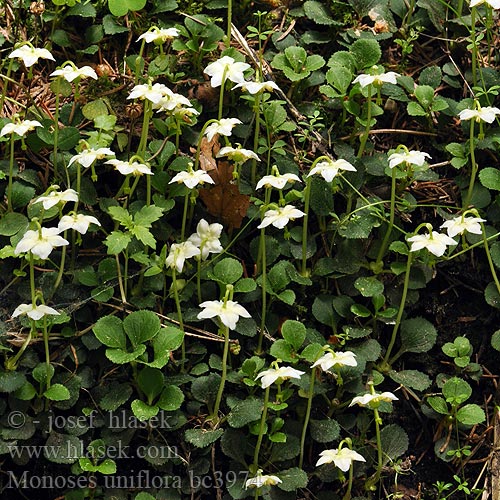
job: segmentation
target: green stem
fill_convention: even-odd
[[[360,140],[360,144],[357,156],[359,159],[363,155],[368,137],[371,129],[371,124],[372,102],[372,87],[371,83],[368,87],[367,113],[366,122],[365,132],[361,135]]]
[[[315,366],[312,370],[311,375],[309,387],[307,406],[302,432],[301,439],[300,449],[299,468],[302,468],[305,448],[305,441],[306,435],[311,413],[312,403],[313,398],[314,394],[314,387],[316,376],[316,372],[317,368]]]
[[[11,212],[13,211],[12,200],[12,190],[14,170],[14,150],[15,152],[14,143],[14,134],[11,134],[10,142],[11,141],[10,147],[9,170],[9,175],[7,191],[7,195],[8,211]]]
[[[181,241],[184,241],[187,217],[188,206],[189,202],[190,192],[188,192],[185,196],[184,202],[183,215],[181,229]]]
[[[45,354],[46,368],[46,389],[48,390],[51,385],[50,368],[51,364],[50,361],[49,338],[49,334],[47,326],[46,315],[43,318],[43,337]]]
[[[3,109],[4,103],[8,88],[8,84],[10,80],[10,77],[14,60],[14,59],[10,58],[6,76],[6,78],[5,76],[0,101],[0,116],[5,116],[5,113],[3,113]]]
[[[228,0],[227,3],[227,20],[228,18],[227,25],[227,31],[225,43],[226,48],[228,49],[230,48],[231,36],[232,13],[232,0]]]
[[[152,103],[148,99],[144,99],[144,103],[143,120],[141,134],[140,142],[138,147],[136,155],[144,159],[145,158],[145,154],[149,132],[149,123],[151,119],[152,113]]]
[[[381,473],[383,465],[383,451],[382,447],[381,438],[380,426],[382,422],[379,413],[378,409],[374,409],[375,427],[376,432],[377,450],[377,467],[375,475],[373,479],[375,485],[380,479]]]
[[[396,186],[396,170],[394,167],[392,170],[391,192],[390,207],[390,212],[389,223],[385,235],[378,252],[375,268],[378,269],[380,268],[382,261],[384,255],[393,229],[394,224],[395,210]]]
[[[476,12],[476,8],[472,6],[471,11],[471,46],[472,62],[471,61],[472,69],[472,73],[473,87],[477,86],[477,54],[478,52],[476,42],[475,32],[476,16],[475,18]]]
[[[172,283],[174,295],[174,300],[176,305],[177,317],[178,315],[179,329],[184,333],[184,327],[182,311],[179,297],[177,279],[176,274],[176,270],[175,265],[172,269],[172,279],[173,283]],[[185,343],[183,339],[181,350],[181,354],[182,358],[181,363],[181,371],[184,371],[184,367],[186,359]]]
[[[267,298],[267,289],[266,284],[267,276],[266,251],[265,232],[265,228],[261,228],[260,240],[261,260],[261,279],[262,299],[261,318],[261,322],[258,343],[256,351],[257,356],[263,353],[262,348],[264,333],[266,326]]]
[[[388,367],[394,360],[390,358],[396,340],[397,334],[401,321],[406,301],[409,284],[411,267],[412,261],[412,254],[411,251],[408,255],[405,277],[403,286],[403,290],[396,320],[393,329],[390,341],[386,353],[384,357],[383,364],[384,368]]]
[[[224,344],[222,362],[222,366],[221,379],[215,403],[213,411],[210,419],[216,422],[219,420],[218,415],[227,376],[227,362],[229,350],[229,328],[225,326],[221,328],[224,338]]]
[[[253,467],[253,474],[258,470],[260,447],[261,448],[264,432],[267,416],[268,407],[270,390],[270,385],[265,390],[264,403],[260,423],[259,429],[259,433],[256,445],[254,452]]]
[[[127,302],[126,297],[126,293],[124,288],[123,281],[120,264],[119,259],[119,255],[117,254],[116,253],[115,258],[117,266],[117,276],[120,293],[122,302],[123,303],[125,304]]]
[[[484,225],[482,222],[481,224],[483,241],[484,245],[485,252],[487,257],[491,273],[497,288],[498,293],[500,294],[500,282],[497,275],[493,261],[491,255],[487,238],[486,239],[486,234],[485,230]]]
[[[306,184],[304,192],[304,210],[305,214],[303,219],[302,238],[302,268],[301,272],[302,276],[306,277],[308,273],[307,272],[307,240],[308,226],[309,210],[310,200],[311,184],[311,180],[308,176],[306,179]]]
[[[61,282],[64,270],[65,265],[66,251],[67,245],[64,245],[61,250],[61,257],[58,275],[54,284],[54,292],[56,291],[59,286]],[[64,231],[63,237],[66,239],[67,235],[67,231]]]
[[[261,115],[260,114],[260,93],[255,96],[254,108],[255,118],[255,125],[253,145],[253,151],[257,153],[259,143]],[[257,164],[257,160],[253,158],[251,168],[251,180],[252,186],[255,186],[256,182]]]
[[[469,206],[472,196],[475,180],[477,174],[478,168],[475,157],[474,134],[474,118],[470,122],[470,128],[469,147],[471,160],[471,164],[472,170],[468,189],[465,201],[462,208],[465,209]]]

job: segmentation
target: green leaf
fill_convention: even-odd
[[[470,397],[472,393],[472,389],[470,385],[464,380],[458,377],[454,377],[446,381],[442,389],[443,395],[448,403],[452,405],[459,405],[466,401]]]
[[[279,339],[272,343],[270,350],[270,354],[276,358],[276,359],[280,359],[285,362],[293,363],[298,361],[298,357],[291,345],[287,341],[283,339]]]
[[[107,253],[111,255],[116,255],[120,253],[127,248],[133,237],[128,233],[124,233],[120,231],[113,231],[107,236],[105,240],[105,244],[108,248]]]
[[[340,22],[336,21],[331,17],[326,5],[318,1],[314,0],[308,0],[304,2],[303,6],[306,17],[312,21],[317,24],[324,25],[338,25]]]
[[[28,219],[22,214],[14,212],[9,212],[2,215],[0,222],[0,235],[5,236],[12,236],[19,232],[28,228]]]
[[[289,344],[297,351],[302,345],[305,339],[306,335],[306,328],[303,323],[293,320],[286,320],[282,325],[282,329],[281,329],[283,337],[286,341]]]
[[[131,402],[131,408],[136,418],[141,421],[145,421],[150,419],[158,414],[159,408],[157,405],[150,405],[138,399]]]
[[[62,401],[70,399],[70,393],[67,388],[61,384],[54,384],[44,392],[44,396],[48,399],[54,401]]]
[[[381,57],[382,53],[379,43],[373,39],[363,38],[357,40],[351,45],[350,50],[356,62],[356,66],[358,70],[370,67],[377,64]]]
[[[13,371],[6,371],[0,373],[0,392],[6,392],[8,393],[13,392],[21,388],[26,382],[26,378],[24,374],[19,372]]]
[[[12,205],[14,209],[24,207],[31,201],[35,194],[35,188],[27,185],[21,182],[15,181],[12,185]]]
[[[187,442],[199,448],[203,448],[209,446],[220,438],[224,431],[224,430],[220,428],[212,430],[206,429],[189,429],[185,431],[185,438]]]
[[[400,334],[401,342],[401,352],[423,353],[429,351],[435,344],[437,337],[437,330],[428,320],[419,317],[417,318],[407,319],[401,323],[401,330]]]
[[[496,330],[492,336],[491,341],[491,345],[495,350],[500,351],[500,329],[498,330]]]
[[[254,279],[252,278],[241,278],[235,283],[234,288],[234,292],[237,293],[246,293],[254,291],[257,287],[257,285]]]
[[[491,167],[487,167],[479,170],[479,178],[482,185],[488,189],[496,190],[500,190],[500,170]]]
[[[427,113],[421,105],[415,102],[411,102],[407,104],[407,113],[411,116],[425,116],[428,114]]]
[[[193,398],[204,403],[211,404],[215,401],[221,378],[219,374],[213,373],[209,375],[200,377],[194,380],[191,385],[191,390]]]
[[[294,492],[301,488],[306,488],[308,483],[308,477],[305,471],[297,467],[295,467],[279,472],[278,475],[282,482],[277,485],[279,489],[289,492]]]
[[[317,442],[324,443],[328,443],[337,440],[340,434],[340,427],[339,423],[335,420],[329,419],[321,420],[317,420],[311,419],[310,424],[310,430],[312,439]]]
[[[71,127],[67,126],[59,130],[58,144],[60,151],[68,151],[74,148],[79,143],[80,139],[80,131],[75,127]]]
[[[46,363],[40,363],[33,369],[32,374],[33,378],[42,385],[46,385],[48,379],[52,379],[55,371],[55,367],[51,364],[47,366]]]
[[[444,415],[448,415],[449,411],[448,405],[447,404],[443,397],[437,396],[431,396],[426,399],[426,400],[433,410],[440,414]]]
[[[227,419],[230,426],[234,428],[240,428],[252,422],[260,419],[263,411],[263,400],[253,397],[248,397],[248,398],[237,403],[231,408],[231,412],[228,414]]]
[[[161,392],[163,388],[164,384],[164,377],[161,371],[157,369],[149,367],[145,367],[139,374],[137,378],[137,382],[140,389],[142,390],[149,401],[153,401]]]
[[[137,11],[142,10],[145,6],[147,0],[108,0],[108,4],[109,10],[114,16],[124,16],[130,11]]]
[[[132,387],[128,384],[124,383],[120,384],[116,383],[111,383],[107,391],[101,399],[100,398],[99,404],[100,408],[106,411],[114,411],[122,405],[129,399],[133,392]]]
[[[103,344],[108,347],[117,348],[125,350],[127,344],[122,322],[117,316],[104,316],[98,320],[92,329],[97,339]]]
[[[354,287],[365,297],[371,297],[382,294],[384,290],[384,284],[375,277],[359,277],[354,283]]]
[[[139,492],[141,493],[138,493],[134,500],[155,500],[157,499],[148,493],[144,492]]]
[[[100,462],[97,467],[97,471],[103,474],[115,474],[117,470],[116,464],[113,459],[107,458]]]
[[[82,441],[75,436],[62,434],[53,431],[49,436],[44,446],[44,457],[51,462],[61,464],[71,464],[77,461],[83,448],[82,445]]]
[[[428,375],[417,370],[403,370],[398,372],[392,371],[389,374],[392,380],[393,380],[397,383],[409,388],[419,391],[423,391],[430,387],[432,382]]]
[[[135,237],[145,245],[149,246],[150,248],[155,249],[156,247],[156,241],[154,237],[148,229],[142,226],[134,226],[131,230],[131,234]]]
[[[133,225],[133,219],[129,212],[125,208],[118,206],[108,206],[108,212],[114,220],[119,222],[119,223],[127,228],[131,228]]]
[[[134,214],[134,222],[139,225],[149,228],[151,227],[153,223],[160,219],[163,213],[163,209],[155,205],[143,206],[139,211]]]
[[[140,356],[146,351],[146,347],[144,344],[140,344],[133,352],[128,352],[124,350],[120,349],[107,349],[105,353],[107,358],[114,363],[119,364],[125,364],[135,360]]]
[[[484,292],[485,298],[487,304],[497,309],[500,309],[500,296],[495,283],[494,282],[490,282],[487,286]]]
[[[296,296],[295,297],[295,292],[292,290],[285,290],[276,296],[285,303],[291,306],[294,304]]]
[[[172,385],[167,385],[164,389],[157,403],[160,408],[166,411],[173,411],[178,410],[181,406],[183,402],[185,397],[183,391],[179,387]]]
[[[98,100],[91,101],[86,104],[82,107],[82,112],[84,116],[87,120],[92,121],[99,116],[108,115],[109,113],[108,107],[103,99],[96,99]]]
[[[405,453],[408,449],[409,441],[407,433],[397,424],[391,424],[384,427],[381,431],[380,436],[382,447],[384,460],[384,464],[394,460]]]
[[[233,284],[241,278],[243,274],[243,268],[240,262],[233,258],[225,258],[217,263],[214,267],[213,272],[214,278],[224,284]]]
[[[475,425],[484,422],[486,419],[485,414],[482,408],[476,404],[467,404],[460,408],[457,412],[456,417],[459,422],[465,425]]]
[[[429,110],[434,100],[434,92],[435,92],[433,88],[427,85],[418,85],[414,92],[415,96],[420,104],[424,110]]]
[[[154,312],[146,310],[142,310],[138,311],[134,311],[125,318],[123,322],[123,327],[134,348],[154,337],[160,331],[161,325],[159,318]]]

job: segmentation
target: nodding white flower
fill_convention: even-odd
[[[26,67],[29,67],[37,63],[39,58],[55,61],[55,60],[51,53],[47,49],[41,48],[36,48],[27,44],[16,49],[9,54],[8,58],[18,58],[22,60]]]
[[[16,255],[30,251],[34,255],[44,260],[47,259],[50,254],[55,247],[64,246],[69,244],[68,241],[59,235],[60,231],[59,229],[54,227],[48,228],[43,227],[39,230],[28,230],[16,246],[14,253]]]
[[[81,214],[74,214],[72,215],[65,215],[59,220],[58,227],[61,232],[66,230],[71,229],[75,230],[81,234],[86,234],[91,223],[98,226],[102,226],[101,225],[97,218],[93,216]]]
[[[453,246],[457,244],[457,242],[447,235],[433,230],[431,233],[414,235],[406,240],[412,243],[410,251],[414,252],[425,248],[433,254],[439,257],[444,254],[448,246]]]
[[[38,320],[47,315],[61,315],[58,311],[48,306],[41,304],[35,306],[32,304],[21,304],[17,306],[12,315],[13,318],[22,315],[26,314],[30,318],[34,320]]]
[[[270,92],[274,90],[279,90],[278,85],[274,81],[256,82],[249,82],[245,82],[239,83],[232,89],[241,88],[242,90],[254,95],[264,91]]]
[[[42,127],[42,125],[39,121],[35,120],[21,120],[23,121],[12,122],[7,124],[3,126],[0,132],[0,137],[10,134],[16,134],[22,137],[26,135],[26,133],[33,130],[37,127]]]
[[[192,170],[180,172],[173,177],[169,182],[169,184],[176,183],[184,183],[184,185],[190,189],[194,188],[199,184],[207,183],[212,184],[216,183],[214,181],[206,171],[202,170]]]
[[[356,168],[352,164],[347,161],[343,159],[339,159],[335,161],[329,160],[318,162],[311,170],[307,176],[308,177],[316,174],[320,174],[327,182],[331,182],[338,174],[340,170],[349,171],[356,171]]]
[[[197,315],[198,319],[204,319],[218,317],[222,323],[230,329],[234,330],[240,317],[249,318],[251,317],[250,313],[242,306],[236,302],[231,300],[224,301],[218,300],[211,301],[205,301],[199,305],[204,309]]]
[[[262,470],[258,469],[255,477],[246,480],[245,485],[245,489],[252,488],[260,488],[263,486],[273,486],[283,482],[279,477],[272,475],[262,475]]]
[[[240,148],[234,148],[228,146],[220,149],[216,156],[217,158],[222,157],[227,157],[232,160],[236,163],[243,163],[250,159],[255,159],[256,161],[260,161],[260,159],[256,153],[250,150],[239,147]]]
[[[78,68],[71,64],[67,64],[67,65],[60,69],[56,70],[49,75],[52,76],[62,76],[66,81],[71,82],[79,78],[91,78],[97,80],[98,76],[93,68],[89,66],[85,66]]]
[[[320,453],[320,457],[315,466],[319,466],[323,464],[328,464],[333,462],[335,466],[344,472],[347,472],[350,468],[353,461],[357,461],[366,462],[365,458],[360,454],[355,451],[348,448],[343,448],[339,449],[331,449],[325,450]]]
[[[296,175],[290,173],[280,174],[276,171],[276,175],[267,175],[261,178],[257,184],[255,189],[259,189],[263,187],[273,187],[277,189],[283,189],[288,182],[302,182],[300,178]]]
[[[277,228],[282,229],[287,225],[290,220],[294,220],[297,218],[303,217],[305,213],[297,209],[291,205],[286,205],[286,206],[266,211],[264,218],[259,226],[256,226],[260,229],[272,225]]]
[[[200,249],[200,253],[202,260],[207,259],[210,253],[219,253],[223,251],[223,248],[219,240],[223,227],[221,224],[217,223],[210,224],[202,218],[197,225],[196,233],[193,234],[187,239]]]
[[[212,141],[213,137],[217,134],[228,136],[232,136],[232,129],[238,124],[242,124],[241,120],[234,118],[223,118],[219,120],[208,125],[205,130],[205,134],[209,142]]]
[[[305,372],[298,370],[288,366],[284,366],[277,368],[271,368],[267,370],[261,371],[256,377],[256,379],[262,378],[261,383],[262,388],[265,389],[280,379],[283,380],[287,379],[292,378],[300,379]]]
[[[167,267],[171,268],[175,268],[179,273],[182,272],[184,266],[185,260],[190,258],[196,256],[200,255],[200,249],[189,240],[178,244],[173,244],[171,245],[169,254],[166,259],[166,263]]]
[[[369,74],[362,74],[357,76],[353,81],[354,84],[359,83],[362,88],[363,88],[369,85],[373,85],[380,86],[385,83],[397,84],[397,77],[401,75],[395,72],[390,71],[385,73],[373,75]]]
[[[79,153],[75,155],[69,160],[68,167],[73,163],[76,162],[83,166],[85,168],[89,168],[96,160],[100,160],[108,156],[115,156],[114,152],[108,148],[100,148],[96,149],[91,148],[83,150]]]
[[[470,8],[475,7],[484,3],[490,7],[494,9],[500,9],[500,0],[470,0],[470,5],[469,3]]]
[[[500,115],[500,109],[496,107],[485,106],[478,109],[465,109],[459,112],[459,116],[460,120],[464,121],[472,119],[479,123],[480,121],[486,122],[491,124],[495,119],[496,115]]]
[[[416,165],[421,166],[426,162],[426,158],[432,159],[428,153],[413,150],[397,153],[393,153],[388,157],[389,163],[389,168],[393,168],[398,165],[404,163]]]
[[[34,203],[42,203],[45,210],[49,209],[61,202],[66,202],[71,201],[75,202],[78,201],[78,194],[75,190],[71,189],[66,190],[61,192],[57,191],[51,191],[48,195],[39,197]]]
[[[152,84],[139,84],[134,87],[127,98],[128,99],[134,99],[138,98],[142,100],[146,99],[150,101],[154,104],[158,104],[164,96],[168,95],[168,92],[172,92],[164,84],[158,83]]]
[[[378,407],[381,402],[387,402],[399,400],[396,396],[390,392],[384,392],[382,393],[376,393],[374,394],[368,393],[362,396],[354,397],[349,406],[350,407],[356,404],[363,407],[367,406],[373,409]]]
[[[132,162],[115,159],[110,159],[104,163],[113,165],[121,174],[126,175],[132,174],[134,176],[153,175],[153,173],[148,165],[134,161]]]
[[[155,42],[160,44],[179,36],[181,32],[176,28],[159,28],[155,26],[148,31],[144,33],[138,37],[137,41],[143,40],[147,43]]]
[[[478,217],[469,217],[460,216],[447,220],[439,227],[447,229],[448,236],[452,238],[465,232],[469,232],[475,234],[482,234],[481,222],[486,222],[486,220]]]
[[[180,107],[186,106],[190,109],[192,105],[189,99],[182,95],[177,93],[172,92],[169,88],[168,90],[162,98],[155,104],[153,104],[153,108],[158,110],[156,112],[167,111],[172,111]]]
[[[211,77],[211,86],[215,88],[221,86],[228,79],[233,82],[238,83],[244,83],[244,71],[250,68],[249,64],[241,62],[237,62],[232,57],[224,56],[223,57],[214,62],[210,63],[205,69],[204,72]]]
[[[200,114],[196,109],[192,108],[189,108],[177,107],[172,111],[172,115],[178,119],[183,120],[189,123],[191,123],[190,118],[192,116],[196,116]]]
[[[317,360],[312,366],[313,367],[320,366],[322,370],[326,371],[335,366],[340,367],[345,366],[349,366],[353,367],[357,366],[357,362],[355,358],[356,355],[352,351],[338,352],[333,352],[329,351]]]

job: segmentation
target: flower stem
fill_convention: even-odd
[[[360,144],[357,156],[359,159],[363,155],[371,127],[372,100],[372,87],[371,83],[368,87],[367,113],[366,122],[365,132],[361,135],[360,140]]]
[[[314,394],[314,387],[316,376],[316,367],[314,367],[311,372],[309,388],[307,406],[302,432],[301,438],[300,449],[299,468],[302,468],[304,455],[305,445],[305,441],[306,435],[311,413],[312,403],[313,398]]]
[[[465,209],[469,206],[472,196],[476,175],[477,175],[478,167],[475,157],[474,134],[474,120],[470,120],[470,129],[469,146],[472,170],[467,193],[465,201],[462,208]]]
[[[261,115],[260,114],[260,93],[255,96],[254,108],[255,118],[255,125],[253,147],[253,151],[257,153],[259,143]],[[257,164],[257,160],[253,158],[251,168],[251,182],[252,186],[255,186],[256,182]]]
[[[302,242],[302,266],[301,273],[303,277],[307,276],[307,235],[310,200],[311,184],[312,182],[310,178],[306,178],[306,184],[304,192],[304,210],[305,214],[303,219]]]
[[[61,257],[58,275],[54,284],[53,292],[55,292],[59,286],[61,282],[64,270],[65,265],[66,251],[66,245],[62,247],[61,252]],[[64,231],[63,237],[66,239],[67,235],[67,231]]]
[[[485,252],[487,257],[491,273],[497,288],[498,293],[500,294],[500,282],[497,275],[494,264],[492,259],[491,254],[489,247],[488,241],[486,237],[485,229],[483,223],[481,223],[482,233]]]
[[[188,192],[185,196],[184,203],[183,214],[181,230],[181,241],[184,241],[187,217],[188,206],[189,202],[190,193]]]
[[[266,325],[267,301],[267,291],[266,282],[267,278],[266,249],[265,232],[265,228],[261,228],[260,240],[261,260],[261,281],[262,299],[261,318],[261,322],[258,343],[256,351],[256,355],[261,355],[263,351],[262,350],[263,338]]]
[[[385,253],[394,224],[395,210],[396,184],[396,170],[394,167],[392,170],[391,193],[390,206],[390,210],[389,223],[383,240],[379,249],[375,266],[376,269],[379,269],[381,265],[383,257]]]
[[[12,200],[12,186],[13,182],[14,164],[14,150],[15,152],[14,143],[14,134],[11,134],[10,142],[11,141],[10,147],[9,170],[9,175],[7,191],[7,196],[8,210],[9,212],[13,211]]]
[[[221,379],[215,403],[213,411],[210,419],[218,423],[218,415],[227,376],[227,362],[229,350],[229,328],[225,326],[221,328],[221,332],[224,337],[224,344],[222,362],[222,366]]]
[[[174,298],[175,303],[178,317],[179,327],[182,332],[184,332],[184,326],[181,306],[179,297],[177,279],[176,274],[176,270],[175,265],[172,269],[172,275]],[[181,363],[181,371],[184,371],[184,366],[186,358],[185,345],[184,339],[181,348],[181,354],[182,358]]]
[[[267,417],[268,405],[269,401],[270,385],[265,390],[264,403],[260,423],[259,429],[259,433],[254,453],[253,465],[254,473],[257,471],[259,462],[259,456],[260,450],[262,443],[264,432]]]
[[[46,315],[43,318],[43,337],[45,354],[46,370],[46,389],[48,390],[51,385],[50,367],[51,365],[50,361],[49,338],[49,334],[47,326]]]

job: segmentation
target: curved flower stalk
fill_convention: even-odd
[[[141,177],[145,175],[147,180],[146,189],[146,205],[150,206],[151,198],[151,183],[150,179],[153,174],[149,164],[143,162],[143,158],[135,155],[127,161],[114,158],[106,161],[105,164],[109,164],[126,177],[116,196],[118,199],[123,192],[127,195],[127,199],[124,204],[126,207],[127,201],[131,199]],[[133,177],[134,181],[130,188],[130,178]]]
[[[229,350],[229,331],[234,330],[240,317],[249,318],[252,316],[244,307],[232,300],[233,294],[233,285],[227,284],[225,294],[223,300],[204,301],[200,306],[203,310],[197,315],[198,319],[218,318],[219,324],[219,332],[224,338],[224,348],[223,352],[221,380],[213,410],[210,419],[218,422],[218,415],[227,376],[227,361]]]
[[[77,174],[76,191],[80,192],[81,176],[81,167],[88,169],[90,166],[91,170],[91,178],[93,182],[97,182],[97,175],[95,169],[95,164],[97,160],[101,160],[108,157],[115,157],[115,153],[111,149],[104,147],[95,149],[90,147],[85,147],[80,152],[70,158],[68,165],[68,169],[75,162],[77,166]]]
[[[20,120],[17,115],[12,118],[15,121],[5,124],[0,131],[0,137],[10,135],[10,146],[9,167],[9,171],[7,191],[7,198],[8,210],[9,212],[13,210],[12,201],[12,188],[14,169],[14,154],[15,150],[14,145],[16,138],[20,137],[24,147],[24,136],[29,132],[33,130],[37,127],[42,127],[41,123],[35,120]],[[0,112],[2,108],[0,104]]]
[[[250,150],[242,148],[239,143],[237,148],[230,146],[224,147],[220,149],[218,153],[216,154],[216,158],[224,157],[228,158],[234,162],[234,170],[233,175],[237,180],[239,186],[240,175],[239,170],[241,166],[249,160],[251,160],[254,162],[260,162],[260,159],[256,153]]]

